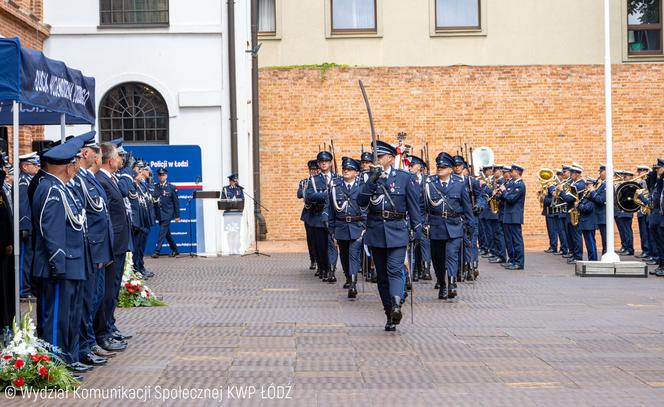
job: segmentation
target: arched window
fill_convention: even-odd
[[[99,120],[101,140],[107,141],[122,137],[127,144],[141,144],[145,143],[168,144],[169,140],[169,121],[168,108],[161,94],[151,87],[145,84],[132,82],[119,85],[108,91],[104,96],[100,105]]]

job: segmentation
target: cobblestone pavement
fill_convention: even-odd
[[[223,401],[173,401],[168,405],[399,406],[509,406],[576,405],[611,406],[664,405],[664,278],[638,279],[578,278],[559,257],[529,252],[526,272],[510,271],[482,262],[479,281],[462,285],[459,300],[453,303],[438,301],[431,282],[415,283],[415,321],[411,321],[410,302],[405,308],[405,317],[395,334],[383,332],[384,317],[375,286],[365,282],[357,301],[349,301],[340,281],[335,287],[314,277],[304,254],[276,254],[272,257],[201,259],[187,258],[150,260],[148,265],[158,275],[148,282],[168,303],[168,307],[119,310],[119,328],[134,333],[129,349],[86,376],[83,389],[142,388],[150,385],[152,399],[167,394],[161,389],[194,388],[223,389]],[[129,401],[103,400],[68,401],[66,405],[133,405]],[[288,399],[269,400],[272,383],[288,393]],[[235,390],[255,386],[256,393],[243,399]]]

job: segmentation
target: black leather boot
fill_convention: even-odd
[[[323,280],[326,281],[332,284],[337,282],[337,278],[335,277],[336,267],[331,267],[329,271],[329,273],[327,277],[327,280]]]
[[[321,268],[317,266],[316,269],[316,273],[314,275],[317,277],[322,278],[322,272]]]
[[[418,282],[421,276],[421,264],[416,265],[418,266],[413,271],[412,277],[413,275],[412,281],[414,282]]]
[[[353,299],[357,297],[357,287],[356,289],[357,281],[357,275],[352,275],[351,278],[348,290],[348,298],[349,298]]]
[[[479,271],[477,265],[474,266],[472,271],[474,280],[476,280],[477,279],[479,275]]]
[[[438,299],[443,300],[447,300],[448,298],[448,294],[447,287],[444,285],[439,286]]]
[[[399,324],[402,318],[401,305],[401,297],[395,295],[392,299],[392,306],[390,316],[394,324],[397,325]]]
[[[452,299],[456,297],[457,295],[456,288],[457,288],[456,284],[456,280],[455,277],[451,277],[450,285],[448,293],[448,298]]]
[[[386,310],[385,312],[387,320],[384,330],[389,332],[396,331],[396,326],[391,317],[391,310]]]
[[[345,280],[345,284],[344,282],[343,288],[346,289],[350,288],[351,280],[351,278],[348,272],[344,270]]]
[[[309,269],[312,270],[316,270],[317,266],[316,267],[316,262],[313,260],[311,260]]]
[[[433,279],[432,278],[430,272],[430,262],[424,262],[424,268],[422,276],[422,280],[428,281]]]
[[[372,265],[370,268],[370,282],[373,283],[377,283],[377,275],[376,271],[375,266]]]

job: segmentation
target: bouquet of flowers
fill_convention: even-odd
[[[35,327],[29,311],[23,318],[19,327],[14,320],[13,327],[14,336],[9,345],[0,352],[0,388],[4,389],[11,386],[19,390],[36,389],[55,389],[74,390],[79,384],[66,367],[65,363],[55,355],[58,351],[52,345],[36,337],[35,332]]]
[[[123,308],[138,307],[142,307],[165,306],[166,304],[159,300],[151,289],[145,283],[140,273],[133,272],[133,264],[132,253],[127,253],[118,302],[118,306]]]

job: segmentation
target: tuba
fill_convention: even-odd
[[[634,213],[640,211],[645,214],[650,210],[650,209],[646,203],[641,200],[636,191],[644,187],[637,181],[644,178],[649,174],[644,174],[629,181],[622,182],[617,186],[615,194],[616,200],[616,206],[622,211],[628,213]]]
[[[544,199],[548,193],[548,187],[553,184],[557,184],[559,181],[556,176],[554,171],[548,168],[543,168],[538,171],[537,177],[540,182],[542,188],[538,192],[538,200],[541,208],[543,209],[544,205]]]

